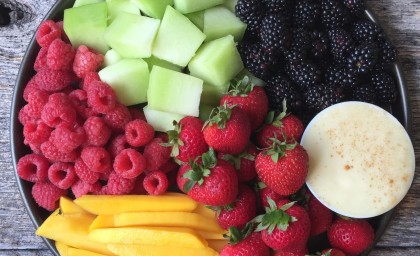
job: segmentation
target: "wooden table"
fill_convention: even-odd
[[[0,168],[0,255],[52,255],[40,238],[34,235],[35,228],[29,218],[21,200],[15,180],[11,158],[9,129],[10,125],[9,115],[13,90],[18,69],[28,43],[46,13],[55,2],[55,0],[43,0],[39,1],[27,0],[1,0],[0,3],[11,8],[11,25],[0,27]],[[398,49],[401,62],[407,80],[413,115],[413,132],[412,139],[416,150],[417,168],[420,164],[420,105],[420,0],[390,0],[386,1],[374,0],[368,0],[369,5]],[[398,255],[411,256],[420,255],[420,177],[418,174],[409,193],[399,207],[394,219],[371,255]]]

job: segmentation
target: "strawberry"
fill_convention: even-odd
[[[240,182],[245,182],[250,181],[255,178],[257,174],[255,168],[255,158],[259,152],[254,144],[249,144],[246,151],[236,156],[228,154],[219,153],[217,158],[225,160],[231,163],[236,169],[238,174],[238,178]]]
[[[239,196],[232,204],[215,209],[213,209],[217,211],[217,220],[219,224],[223,229],[228,230],[230,226],[234,226],[240,229],[244,228],[246,224],[256,216],[256,197],[254,191],[248,186],[242,183],[239,187]]]
[[[270,198],[275,202],[276,202],[281,199],[285,199],[288,197],[281,195],[280,195],[275,192],[266,186],[264,183],[260,182],[258,184],[258,188],[261,204],[264,207],[269,207],[268,200],[268,198]]]
[[[178,172],[177,179],[178,187],[196,201],[203,204],[211,206],[221,206],[231,204],[235,199],[238,194],[238,178],[235,170],[233,166],[225,160],[221,160],[216,158],[214,150],[211,147],[208,152],[205,153],[198,159],[182,166]]]
[[[333,248],[337,248],[344,252],[348,256],[353,256],[361,254],[365,250],[373,243],[375,236],[374,231],[371,225],[366,220],[362,219],[336,218],[338,219],[334,220],[327,232],[329,242]]]
[[[335,248],[328,248],[330,249],[326,249],[322,251],[320,256],[346,256],[346,254],[340,250]]]
[[[258,154],[255,161],[257,174],[261,181],[269,188],[281,195],[288,196],[298,191],[304,183],[308,172],[308,165],[309,159],[306,150],[299,144],[295,142],[294,144],[289,144],[285,142],[281,142],[275,138],[271,138],[273,143],[271,147],[264,150]]]
[[[296,116],[287,112],[286,103],[287,102],[283,101],[283,111],[279,115],[275,116],[275,112],[271,111],[267,114],[266,123],[258,132],[256,136],[257,143],[262,149],[271,145],[270,138],[275,137],[282,141],[287,140],[285,141],[291,142],[295,141],[299,142],[303,134],[304,130],[304,126],[301,120]]]
[[[236,105],[245,112],[252,121],[251,125],[251,129],[255,130],[261,126],[268,111],[269,106],[268,102],[268,98],[265,92],[261,86],[256,86],[250,82],[249,76],[245,76],[242,80],[238,81],[236,85],[234,85],[232,90],[225,94],[220,101],[220,105],[226,104],[229,106]]]
[[[208,145],[218,152],[235,155],[243,152],[248,144],[251,133],[251,124],[247,115],[240,108],[233,106],[229,107],[225,104],[214,109],[208,121],[204,125],[203,134]]]
[[[261,234],[258,232],[252,232],[252,225],[247,225],[244,230],[240,231],[235,227],[229,228],[230,237],[228,238],[229,242],[220,252],[220,256],[270,256],[270,250],[261,239]]]
[[[268,199],[269,207],[266,207],[266,213],[258,216],[254,220],[258,225],[255,231],[260,231],[262,235],[262,239],[266,245],[275,250],[294,252],[301,252],[303,247],[304,249],[310,234],[310,221],[306,210],[302,207],[288,200],[279,200],[277,203],[270,199]]]
[[[307,208],[309,217],[311,221],[311,236],[315,236],[327,231],[330,226],[331,226],[333,218],[333,212],[322,204],[316,197],[311,194],[308,189],[307,194],[308,199],[307,204]]]
[[[208,151],[208,146],[205,141],[202,133],[203,121],[195,117],[188,116],[181,119],[178,124],[176,121],[174,124],[175,125],[174,130],[168,131],[168,146],[172,146],[172,151],[171,156],[176,158],[182,162],[188,163],[190,159],[193,160],[197,157]]]

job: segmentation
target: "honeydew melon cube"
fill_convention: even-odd
[[[158,66],[176,71],[181,72],[182,70],[182,68],[176,65],[166,61],[157,58],[152,55],[151,57],[147,58],[144,59],[148,65],[150,71],[152,70],[153,66],[157,65]]]
[[[170,6],[167,6],[166,10],[153,46],[153,55],[158,58],[172,63],[182,67],[185,67],[194,55],[204,40],[205,36],[200,29],[195,26],[189,19]]]
[[[169,5],[173,6],[174,4],[174,0],[131,0],[131,2],[135,4],[142,12],[148,16],[159,19],[162,19],[163,16],[166,8]]]
[[[204,22],[203,33],[206,34],[206,42],[229,35],[233,35],[236,42],[241,41],[244,35],[247,25],[243,22],[233,13],[225,7],[221,6],[217,6],[212,8],[211,8],[204,11]]]
[[[77,7],[81,6],[95,3],[104,2],[104,0],[76,0],[74,3],[73,7]]]
[[[104,58],[103,66],[105,67],[113,64],[121,60],[122,58],[120,54],[115,50],[114,49],[110,49],[105,53]]]
[[[200,104],[199,111],[200,111],[199,115],[199,119],[200,119],[204,122],[208,120],[210,116],[210,115],[213,110],[215,106],[206,104]]]
[[[248,70],[249,69],[244,68],[236,77],[239,81],[240,80],[244,78],[244,76],[248,76],[250,78],[250,82],[255,85],[262,86],[264,86],[266,83],[264,81],[257,77]]]
[[[217,86],[221,86],[227,83],[239,73],[244,67],[244,66],[239,53],[236,47],[233,36],[230,35],[211,41],[202,45],[188,65],[191,75],[202,79],[206,82]]]
[[[185,116],[183,115],[151,109],[148,105],[143,108],[143,111],[147,121],[156,131],[165,132],[166,132],[174,129],[174,124],[173,126],[174,121],[179,121]]]
[[[176,9],[182,13],[189,13],[204,10],[224,3],[224,0],[174,0],[174,5],[175,9]]]
[[[227,7],[228,9],[234,13],[235,13],[235,10],[238,0],[225,0],[223,5]]]
[[[199,113],[199,107],[200,99],[203,88],[203,82],[201,79],[179,72],[167,69],[158,66],[154,66],[150,74],[149,87],[147,92],[148,104],[151,109],[179,114],[181,115],[198,117]]]
[[[63,26],[66,34],[75,48],[81,45],[85,45],[103,54],[109,49],[107,44],[104,39],[104,34],[107,27],[107,17],[108,19],[107,4],[104,2],[100,2],[67,9],[64,11]]]
[[[199,12],[195,12],[186,14],[184,15],[189,18],[200,30],[203,30],[204,26],[204,11],[197,11]]]
[[[134,4],[128,0],[107,0],[109,20],[108,21],[109,25],[120,13],[129,13],[133,14],[140,15],[140,11],[138,7]]]
[[[149,71],[147,63],[141,59],[124,59],[99,71],[99,75],[101,80],[109,84],[114,90],[117,96],[119,102],[127,106],[143,103],[147,101],[147,93],[149,81]]]
[[[127,13],[122,13],[115,18],[115,19],[109,26],[104,34],[105,40],[111,48],[115,49],[123,58],[146,58],[151,56],[152,49],[152,45],[158,30],[160,22],[160,20],[148,17]]]
[[[203,86],[203,91],[201,97],[201,103],[208,104],[214,106],[215,106],[219,105],[220,101],[223,96],[223,95],[227,93],[229,88],[230,83],[227,83],[221,86],[216,86],[208,83],[204,83]]]

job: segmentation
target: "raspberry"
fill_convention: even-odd
[[[25,105],[19,110],[18,119],[21,124],[25,126],[26,124],[30,122],[34,122],[36,123],[39,119],[35,117],[34,118],[31,114],[32,111],[31,108],[29,104],[28,104],[26,105]]]
[[[71,83],[76,81],[74,74],[68,71],[62,70],[54,70],[47,68],[40,70],[34,77],[35,81],[38,85],[41,90],[43,90],[51,92],[56,92],[64,89],[70,85]]]
[[[131,115],[127,107],[124,105],[117,102],[114,109],[104,115],[104,120],[105,122],[113,131],[118,132],[123,132],[126,125],[128,123],[132,120]]]
[[[89,85],[87,92],[87,98],[88,106],[92,107],[96,111],[100,113],[104,114],[108,113],[113,110],[116,105],[116,95],[113,89],[107,84],[103,82],[98,81],[94,81]]]
[[[78,179],[76,173],[75,173],[73,164],[60,162],[57,162],[52,164],[48,170],[48,177],[51,182],[52,183],[56,186],[61,189],[66,189],[70,188],[73,184]]]
[[[147,160],[147,171],[151,172],[160,169],[160,167],[164,165],[170,158],[171,151],[171,147],[166,147],[161,145],[164,141],[160,138],[154,138],[150,143],[145,146],[144,150],[143,155]]]
[[[70,99],[66,94],[62,93],[55,93],[50,95],[48,101],[45,105],[42,110],[41,117],[42,121],[51,127],[55,128],[60,125],[71,127],[76,121],[76,112],[71,103]]]
[[[76,75],[80,78],[81,78],[85,77],[87,73],[96,71],[104,60],[104,56],[101,54],[91,51],[88,47],[84,45],[80,45],[77,49],[73,64],[73,70]]]
[[[175,171],[179,169],[179,165],[172,159],[169,160],[163,165],[159,168],[159,170],[167,174]]]
[[[42,121],[40,122],[30,122],[26,123],[23,129],[24,141],[25,144],[27,145],[31,144],[35,144],[39,145],[48,140],[52,131],[52,128],[48,126],[44,123]]]
[[[60,39],[56,39],[49,45],[47,54],[46,59],[47,67],[53,70],[71,70],[71,66],[73,62],[73,60],[75,56],[75,51],[71,44],[67,44],[63,41]]]
[[[34,70],[38,72],[43,69],[46,68],[47,68],[47,59],[48,47],[42,47],[38,53],[34,64]]]
[[[45,141],[47,142],[42,143],[40,147],[42,153],[43,153],[46,158],[53,162],[73,162],[79,157],[79,153],[76,151],[72,151],[67,153],[61,152],[58,148],[54,146],[54,144],[49,141]]]
[[[146,118],[143,111],[136,107],[129,107],[129,111],[133,120],[139,119],[147,122]]]
[[[64,30],[64,26],[63,28],[64,22],[62,20],[57,22],[56,21],[56,25],[60,28],[61,34],[61,38],[64,42],[69,43],[70,43],[70,41]]]
[[[103,119],[100,117],[93,116],[88,118],[87,118],[84,124],[83,123],[83,127],[86,132],[87,138],[87,142],[86,140],[87,145],[98,146],[104,146],[108,141],[111,135],[111,131],[105,123]]]
[[[81,84],[81,88],[87,91],[90,84],[95,81],[101,81],[98,73],[96,72],[88,72],[83,79],[82,83]]]
[[[143,182],[146,176],[144,173],[141,173],[136,179],[134,187],[130,192],[130,194],[140,195],[144,195],[148,193],[147,192],[144,187],[143,184]]]
[[[128,179],[133,179],[143,173],[147,166],[147,162],[143,155],[139,152],[134,149],[125,149],[120,152],[115,158],[113,166],[114,170],[122,177]]]
[[[77,198],[90,193],[97,194],[101,189],[101,184],[99,181],[92,184],[86,182],[82,180],[77,180],[71,187],[72,192],[75,196]]]
[[[108,180],[111,173],[111,172],[115,171],[111,168],[109,169],[105,172],[104,173],[100,173],[100,177],[99,179],[103,181],[107,181]]]
[[[61,37],[61,30],[60,28],[54,21],[50,20],[46,20],[40,24],[36,33],[36,40],[41,47],[47,47],[56,39]]]
[[[76,174],[79,178],[81,180],[87,183],[92,184],[96,183],[99,179],[100,177],[100,173],[92,171],[86,163],[80,158],[76,160],[74,164],[74,169]]]
[[[125,127],[125,134],[127,141],[131,146],[136,147],[140,147],[145,145],[149,143],[154,137],[154,129],[151,125],[146,122],[142,120],[137,119],[137,120],[130,121]]]
[[[37,118],[41,118],[41,113],[43,108],[48,101],[49,97],[49,93],[48,93],[44,91],[39,90],[31,92],[28,96],[28,103],[30,106],[29,111],[30,109],[30,115]]]
[[[155,171],[148,173],[144,179],[143,184],[144,187],[148,194],[153,195],[159,195],[164,193],[167,191],[169,182],[167,177],[164,172],[158,171]]]
[[[99,173],[103,173],[108,171],[111,167],[111,160],[109,152],[104,148],[102,147],[88,146],[83,148],[81,154],[81,158],[91,171]]]
[[[118,195],[127,194],[131,192],[134,187],[136,183],[136,179],[128,179],[124,178],[119,175],[114,171],[111,173],[107,182],[107,185],[103,188],[105,189],[107,194],[114,195]]]
[[[48,169],[50,165],[48,161],[44,156],[32,153],[24,156],[19,159],[16,167],[18,176],[22,179],[27,181],[34,182],[42,182],[47,180],[48,174]]]
[[[71,101],[73,106],[78,114],[84,119],[87,119],[88,117],[100,115],[90,107],[88,107],[87,100],[87,94],[85,90],[80,89],[76,89],[69,93],[69,97]]]
[[[35,81],[35,77],[33,77],[27,84],[24,89],[23,94],[23,96],[24,100],[28,102],[28,100],[29,94],[35,91],[40,91],[39,87]]]
[[[124,134],[121,134],[112,139],[108,147],[108,151],[110,154],[111,158],[115,158],[122,150],[130,147],[130,145],[128,143]]]
[[[84,143],[86,139],[86,134],[84,128],[78,125],[73,126],[75,127],[70,128],[63,126],[58,126],[55,130],[51,132],[51,135],[49,139],[52,144],[62,152],[66,153],[70,152],[74,150]]]
[[[58,202],[61,196],[63,196],[67,195],[67,191],[59,188],[57,187],[53,184],[49,182],[38,182],[33,185],[32,190],[32,196],[37,204],[41,207],[49,211],[54,211],[58,206]]]

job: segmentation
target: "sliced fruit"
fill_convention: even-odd
[[[140,11],[138,7],[134,4],[128,0],[107,0],[109,20],[108,21],[109,25],[119,14],[124,13],[129,13],[133,14],[140,15]]]
[[[189,13],[204,10],[217,5],[222,4],[223,4],[224,0],[174,0],[174,5],[175,9],[176,9],[182,13]]]
[[[222,240],[207,240],[208,242],[208,246],[218,252],[220,252],[223,248],[224,246],[228,244],[228,240],[226,239]]]
[[[215,211],[208,208],[204,205],[202,204],[198,204],[197,208],[193,212],[199,214],[208,218],[215,219],[216,219],[216,216]]]
[[[150,71],[152,70],[153,66],[157,65],[158,66],[176,71],[181,72],[182,70],[182,68],[176,65],[171,63],[164,60],[162,60],[152,55],[151,57],[147,58],[144,59],[148,65]]]
[[[91,231],[95,229],[104,228],[110,228],[115,226],[114,221],[114,215],[98,215],[93,221],[89,227],[89,231]]]
[[[195,26],[189,19],[170,6],[167,6],[157,35],[153,47],[153,55],[158,58],[172,63],[182,67],[185,67],[194,55],[204,40],[205,36],[200,29]]]
[[[77,7],[81,6],[95,3],[104,2],[104,0],[75,0],[73,7]]]
[[[201,103],[207,104],[210,105],[215,106],[219,105],[220,101],[223,96],[223,95],[227,93],[229,88],[229,83],[227,83],[221,86],[216,86],[208,83],[204,83],[203,86],[203,91],[201,97]]]
[[[253,84],[257,85],[264,86],[266,83],[262,80],[253,75],[250,71],[245,68],[235,77],[240,80],[244,78],[244,76],[248,76],[250,78],[250,82]]]
[[[131,2],[138,6],[138,8],[148,16],[159,19],[162,19],[163,16],[166,8],[169,4],[173,6],[173,0],[131,0]]]
[[[61,256],[66,256],[68,255],[68,251],[69,247],[68,245],[62,242],[57,242],[56,240],[55,245],[55,246],[60,255]]]
[[[105,67],[116,63],[117,62],[122,59],[121,55],[115,50],[114,49],[110,49],[105,53],[104,58],[103,66]]]
[[[75,214],[86,213],[81,207],[76,204],[70,199],[66,197],[60,197],[59,203],[60,209],[63,214]]]
[[[99,52],[104,54],[109,48],[104,39],[104,34],[107,27],[107,21],[108,17],[107,6],[106,2],[100,2],[67,9],[64,12],[63,26],[66,34],[75,48],[81,45],[85,45],[98,51]]]
[[[239,53],[236,46],[233,36],[229,35],[222,38],[217,39],[207,43],[200,47],[196,54],[189,63],[188,68],[193,76],[200,78],[209,83],[214,85],[221,86],[227,83],[239,73],[244,67]]]
[[[105,40],[109,46],[117,51],[123,58],[146,58],[151,56],[152,45],[159,27],[160,20],[143,16],[141,16],[129,13],[122,13],[115,18],[115,19],[106,30],[104,36]]]
[[[204,11],[199,11],[195,12],[186,14],[184,15],[191,20],[200,30],[203,30],[204,26]]]
[[[235,13],[236,3],[237,5],[238,0],[225,0],[223,5],[227,7],[230,11]]]
[[[169,255],[174,256],[216,256],[219,254],[212,249],[208,247],[204,248],[190,248],[175,246],[165,246],[143,245],[135,245],[113,244],[108,244],[107,247],[113,252],[119,255],[129,256],[142,255],[165,256]]]
[[[105,256],[105,254],[102,254],[94,252],[87,250],[80,249],[76,248],[70,248],[69,247],[67,256]]]
[[[170,130],[173,130],[174,126],[174,124],[173,126],[174,121],[179,121],[185,116],[183,115],[168,112],[160,111],[152,109],[148,106],[145,106],[143,109],[147,122],[151,125],[152,125],[155,130],[155,131],[166,132]]]
[[[228,232],[221,233],[223,232],[211,232],[199,231],[200,236],[207,240],[226,240],[223,235],[224,234]]]
[[[204,104],[200,104],[199,111],[200,111],[199,116],[200,119],[205,122],[209,119],[210,115],[213,110],[215,106],[213,105]]]
[[[206,42],[229,35],[233,36],[236,42],[241,41],[244,35],[245,31],[247,27],[246,23],[242,22],[237,16],[224,6],[217,6],[212,8],[204,10],[204,21],[203,32],[206,36]]]
[[[109,84],[114,90],[119,101],[123,104],[127,106],[143,103],[147,101],[147,93],[149,81],[149,71],[147,63],[141,59],[124,59],[99,71],[99,75],[101,80]]]
[[[199,108],[200,98],[203,88],[203,81],[195,77],[182,73],[159,67],[160,66],[154,66],[150,74],[149,88],[147,93],[148,101],[148,105],[151,109],[183,115],[194,116],[198,117],[199,113]]]

